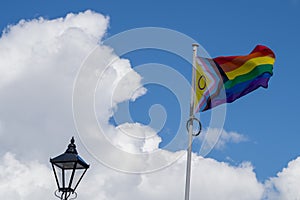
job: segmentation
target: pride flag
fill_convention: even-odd
[[[195,111],[199,112],[207,110],[224,103],[230,103],[243,96],[261,87],[267,88],[269,79],[273,74],[273,67],[275,60],[275,55],[272,50],[265,46],[257,45],[250,54],[242,56],[224,56],[213,58],[213,59],[198,57],[196,59],[195,88]]]

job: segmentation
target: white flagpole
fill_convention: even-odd
[[[190,104],[190,117],[188,129],[188,142],[187,159],[186,176],[185,195],[185,200],[189,200],[190,186],[191,180],[191,161],[192,147],[193,131],[193,127],[194,109],[195,89],[195,82],[196,60],[198,44],[192,44],[193,48],[193,58],[192,77],[191,97]]]

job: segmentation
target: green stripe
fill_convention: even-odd
[[[260,75],[266,72],[273,74],[272,69],[273,71],[273,65],[271,64],[262,64],[264,65],[259,65],[256,67],[251,71],[249,73],[238,76],[232,80],[229,80],[224,83],[225,89],[228,89],[235,86],[237,84],[248,81],[255,78]]]

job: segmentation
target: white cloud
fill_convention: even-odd
[[[99,57],[92,61],[97,65],[100,71],[107,66],[100,65],[107,59],[114,58],[114,62],[105,74],[104,87],[99,87],[97,93],[101,98],[101,102],[97,109],[106,124],[104,127],[113,139],[114,144],[133,152],[145,152],[157,149],[160,139],[151,128],[137,124],[125,124],[114,127],[108,124],[108,120],[112,113],[112,109],[120,102],[127,100],[134,100],[147,91],[140,84],[141,79],[140,75],[133,71],[128,60],[117,58],[110,47],[98,44],[104,35],[108,25],[108,18],[100,14],[89,11],[77,14],[69,14],[64,18],[48,20],[42,18],[29,21],[22,20],[18,24],[8,27],[0,39],[0,111],[1,115],[0,156],[4,156],[9,152],[15,153],[20,160],[15,160],[14,164],[26,165],[33,160],[38,160],[45,164],[45,168],[49,167],[48,161],[50,155],[58,155],[63,149],[58,152],[75,132],[72,111],[72,90],[77,71],[87,55],[97,46],[99,46]],[[148,140],[142,139],[137,142],[127,137],[121,131],[129,129],[136,135],[149,133],[152,137]],[[36,193],[38,199],[42,198],[41,193],[31,191],[29,187],[19,188],[20,192],[19,196],[7,199],[33,199],[22,191],[26,190],[30,193]],[[15,180],[21,184],[26,185],[21,175],[17,174]],[[113,105],[110,98],[111,94],[116,89],[120,90],[113,98]],[[88,152],[78,150],[87,156]],[[5,162],[1,167],[6,168]],[[15,177],[8,174],[7,177]]]
[[[247,137],[243,135],[236,132],[228,132],[224,130],[223,130],[221,135],[215,147],[215,148],[219,149],[223,149],[226,145],[226,144],[231,143],[238,143],[247,141]],[[212,131],[214,131],[213,129]]]
[[[154,173],[132,175],[120,173],[106,168],[100,167],[102,166],[94,162],[93,170],[89,171],[78,189],[79,199],[87,199],[96,200],[100,198],[117,200],[128,199],[142,199],[146,200],[159,199],[182,199],[184,194],[185,163],[185,159],[181,159],[170,167]],[[205,198],[206,200],[223,199],[239,200],[244,199],[255,200],[260,198],[263,192],[263,185],[257,181],[251,165],[246,164],[236,167],[231,166],[226,163],[218,162],[212,159],[204,159],[194,155],[193,158],[193,163],[191,195],[191,199]],[[54,181],[51,170],[47,166],[36,161],[24,162],[19,161],[8,152],[2,159],[0,163],[0,197],[3,199],[28,199],[33,200],[43,198],[51,199],[54,191]],[[172,156],[170,151],[166,156]]]
[[[113,137],[112,135],[111,140],[113,140],[114,145],[124,150],[125,151],[133,153],[146,152],[153,152],[153,151],[158,149],[161,138],[157,136],[156,132],[148,126],[144,126],[138,123],[130,124],[131,123],[126,123],[117,127],[117,132]],[[146,140],[143,138],[147,138]]]
[[[298,157],[298,158],[290,162],[289,163],[287,167],[277,174],[277,177],[270,178],[266,183],[266,194],[265,194],[268,198],[269,199],[279,200],[300,199],[300,193],[299,189],[300,181],[300,157]]]
[[[69,14],[64,18],[48,20],[42,18],[29,21],[22,21],[16,25],[10,27],[5,31],[0,39],[0,173],[0,199],[21,200],[54,199],[55,182],[49,164],[49,157],[54,156],[63,152],[71,135],[75,133],[72,112],[72,92],[73,82],[80,65],[89,52],[96,46],[105,34],[108,26],[108,18],[98,13],[88,11],[78,14]],[[248,199],[252,200],[261,199],[264,192],[267,198],[276,195],[280,199],[291,199],[298,197],[297,186],[297,178],[300,168],[299,159],[291,162],[287,168],[266,183],[267,192],[263,190],[265,186],[257,180],[251,164],[245,162],[239,166],[232,166],[226,163],[193,155],[193,163],[191,196],[193,200],[200,199]],[[91,167],[78,189],[79,199],[103,200],[140,199],[148,200],[157,199],[183,199],[185,171],[185,158],[181,159],[168,168],[152,173],[131,175],[118,172],[100,165],[77,141],[79,153],[91,163]],[[156,150],[161,139],[156,134],[151,128],[137,123],[127,123],[114,127],[107,123],[118,103],[127,100],[134,100],[147,92],[141,85],[142,77],[131,69],[129,61],[117,58],[110,47],[100,46],[99,50],[101,54],[94,62],[99,64],[100,71],[102,60],[114,57],[116,61],[106,73],[106,77],[103,81],[105,87],[99,87],[97,95],[101,98],[101,104],[97,105],[99,120],[105,123],[104,129],[108,132],[114,144],[127,151],[134,152],[150,152]],[[222,149],[228,142],[235,143],[245,141],[246,137],[234,132],[224,132],[217,146]],[[170,160],[182,152],[173,152],[163,151],[162,157],[155,160],[144,161],[160,163],[161,159]],[[114,89],[119,89],[112,105],[109,96]],[[129,164],[117,155],[112,155],[120,158],[120,163]],[[136,141],[131,138],[144,138],[148,138]],[[134,134],[127,137],[124,132]],[[123,77],[130,72],[129,76]]]
[[[106,30],[108,22],[108,18],[96,13],[89,11],[77,15],[73,14],[69,14],[64,18],[60,18],[52,20],[47,20],[42,18],[30,21],[22,21],[14,26],[10,26],[2,36],[0,40],[0,111],[1,115],[0,118],[3,124],[0,145],[1,146],[0,153],[9,149],[15,153],[28,158],[36,157],[41,158],[51,152],[59,146],[64,144],[63,140],[68,140],[71,134],[75,133],[71,110],[72,102],[72,85],[78,69],[82,61],[89,52],[97,45],[98,41],[104,34]],[[62,138],[61,141],[56,138]]]
[[[139,174],[123,174],[104,168],[98,167],[99,165],[94,166],[94,170],[90,172],[81,184],[78,192],[81,198],[95,200],[100,198],[117,200],[128,199],[158,200],[169,199],[184,199],[185,172],[186,162],[184,157],[171,166],[162,170],[153,173]],[[191,200],[201,199],[212,200],[219,199],[242,200],[257,200],[261,199],[265,187],[257,181],[253,168],[249,163],[244,163],[236,167],[231,166],[227,163],[219,162],[213,159],[205,159],[199,156],[193,155],[191,194]],[[165,156],[168,157],[174,156],[172,152],[166,152]],[[88,184],[92,182],[94,187]]]
[[[0,199],[38,199],[38,197],[42,197],[44,194],[44,198],[49,199],[51,198],[51,193],[49,193],[50,190],[54,190],[53,184],[51,184],[52,178],[51,170],[46,166],[42,164],[37,161],[21,162],[15,158],[15,156],[7,152],[0,160]]]
[[[11,81],[14,81],[19,76],[34,72],[37,70],[47,70],[51,64],[53,69],[69,70],[69,68],[76,69],[76,66],[69,65],[75,63],[79,64],[86,54],[104,34],[106,30],[108,22],[108,18],[90,11],[76,15],[70,13],[64,18],[60,18],[53,20],[46,20],[41,18],[30,21],[21,20],[17,25],[9,26],[2,36],[0,42],[0,53],[1,63],[0,68],[1,72],[0,79],[0,85],[1,87]]]
[[[191,199],[197,199],[202,198],[207,200],[222,199],[260,199],[264,187],[257,181],[251,165],[242,165],[238,167],[234,167],[230,166],[226,163],[218,162],[212,159],[204,159],[194,155],[192,169],[192,178]],[[169,168],[152,175],[144,175],[144,181],[141,186],[150,198],[148,199],[170,199],[170,194],[172,199],[183,199],[183,193],[185,173],[185,167],[186,163],[185,159],[182,159]],[[155,188],[153,192],[147,188],[151,188],[152,187]]]
[[[226,146],[227,145],[231,143],[237,143],[244,142],[248,140],[246,136],[238,133],[236,132],[231,132],[233,131],[227,132],[226,130],[222,129],[222,130],[215,128],[207,128],[209,129],[205,130],[203,134],[199,134],[201,135],[196,139],[198,139],[202,142],[205,141],[206,145],[214,147],[216,149],[221,150],[225,148]]]
[[[88,54],[97,46],[104,35],[108,25],[108,18],[100,14],[89,11],[77,14],[69,14],[64,18],[48,20],[42,18],[30,21],[22,21],[16,25],[8,28],[0,39],[0,109],[1,113],[0,120],[6,126],[1,128],[0,153],[4,153],[9,148],[15,153],[30,159],[34,157],[42,158],[52,153],[56,147],[63,146],[75,132],[72,111],[72,99],[73,83],[80,66]],[[99,46],[100,56],[92,61],[99,65],[99,70],[107,66],[101,66],[101,61],[114,57],[115,61],[106,75],[107,84],[96,93],[102,96],[98,112],[106,123],[112,114],[112,109],[118,103],[131,98],[134,93],[134,99],[145,93],[145,89],[140,85],[141,77],[132,70],[128,60],[118,58],[113,53],[111,48],[104,46]],[[112,106],[110,96],[116,85],[126,85],[114,97]],[[107,128],[116,134],[117,130],[107,124]],[[129,73],[126,79],[122,79],[125,73]],[[56,138],[62,138],[59,142]],[[118,84],[119,80],[123,83]]]

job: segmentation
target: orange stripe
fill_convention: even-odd
[[[257,57],[269,56],[270,57],[275,58],[275,56],[271,49],[268,49],[270,48],[263,46],[259,45],[255,47],[255,48],[249,55],[241,56],[225,56],[214,58],[214,61],[220,65],[224,72],[229,72],[234,70],[240,67],[241,66],[250,59]]]
[[[260,57],[264,56],[263,55],[263,54],[259,52],[255,52],[257,53],[250,54],[246,56],[239,56],[232,60],[228,62],[224,62],[226,63],[220,65],[220,66],[223,70],[225,72],[229,72],[234,70],[238,68],[248,61],[249,60],[253,58]]]

